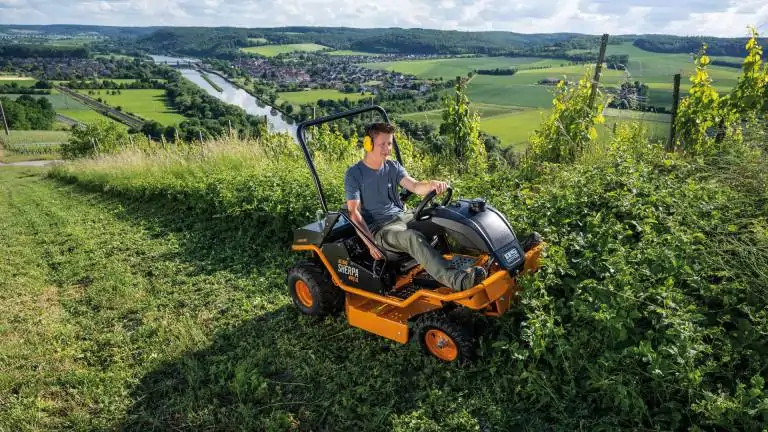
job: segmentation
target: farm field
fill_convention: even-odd
[[[58,110],[62,109],[73,110],[89,110],[86,106],[78,101],[66,95],[61,94],[54,90],[51,90],[51,94],[47,95],[28,95],[36,99],[43,97],[42,98],[48,99],[51,103],[54,109]],[[21,96],[21,94],[2,94],[1,96],[15,99]]]
[[[59,93],[55,90],[51,90],[52,94],[48,95],[31,95],[32,97],[37,98],[43,97],[49,100],[57,113],[81,122],[89,122],[98,119],[107,119],[118,124],[122,127],[128,127],[91,109],[85,105],[67,95]],[[14,94],[7,94],[1,96],[9,96],[14,99],[22,95]]]
[[[100,113],[90,109],[86,109],[82,110],[57,110],[57,113],[83,123],[88,123],[96,121],[105,119],[111,122],[116,123],[119,127],[127,130],[128,126],[110,117],[105,116]]]
[[[57,159],[60,157],[59,150],[60,145],[68,140],[70,133],[66,131],[48,130],[10,130],[10,137],[3,132],[5,131],[0,132],[0,162],[7,163],[18,162],[32,160],[42,160]]]
[[[359,51],[345,50],[337,50],[333,51],[329,51],[324,54],[330,55],[339,56],[381,56],[377,53],[372,53]]]
[[[356,101],[371,96],[362,95],[358,93],[346,93],[333,89],[312,89],[314,90],[291,92],[278,92],[278,104],[282,99],[292,104],[300,104],[311,103],[321,99],[329,99],[342,100],[346,98],[352,101]]]
[[[582,78],[586,65],[562,65],[565,60],[530,58],[483,57],[476,58],[465,57],[461,58],[374,63],[361,63],[366,67],[396,71],[415,75],[420,78],[435,78],[452,79],[458,76],[464,76],[473,69],[515,67],[519,69],[515,75],[507,76],[474,75],[467,86],[467,95],[481,114],[481,128],[487,132],[498,136],[505,144],[518,146],[540,122],[540,111],[549,112],[554,94],[554,87],[539,85],[541,79],[566,79],[574,82]],[[630,42],[618,45],[608,45],[607,54],[629,54],[630,61],[626,71],[602,68],[601,88],[605,90],[618,87],[622,82],[637,80],[649,86],[648,104],[670,109],[672,105],[673,79],[676,73],[681,73],[681,96],[685,95],[690,87],[689,76],[696,68],[689,54],[665,54],[648,52],[635,47]],[[728,92],[736,84],[739,73],[738,69],[711,65],[708,69],[716,89],[721,92]],[[528,108],[529,113],[512,112],[503,114],[483,112],[482,106],[487,104]],[[668,121],[652,121],[645,112],[641,114],[653,135],[665,135],[669,129]],[[440,124],[439,112],[433,112],[408,114],[402,118],[425,119]],[[627,113],[614,113],[617,118],[627,119]],[[737,58],[726,58],[730,61],[743,61]]]
[[[129,89],[125,90],[120,90],[121,94],[117,95],[108,94],[110,90],[93,90],[93,94],[89,94],[89,90],[76,90],[80,93],[95,99],[101,98],[108,105],[114,107],[121,107],[124,112],[133,113],[143,118],[150,120],[155,120],[164,125],[174,125],[182,121],[186,118],[172,109],[166,102],[164,90],[158,89]]]
[[[319,51],[328,48],[328,47],[322,45],[311,43],[306,43],[302,44],[291,44],[271,45],[267,45],[252,47],[241,48],[242,51],[250,53],[254,53],[270,57],[285,53],[288,53],[298,51],[310,51],[308,52]]]
[[[34,86],[38,81],[34,78],[13,76],[11,75],[0,75],[0,85],[10,85],[14,83],[19,87],[30,87]]]
[[[366,63],[360,63],[360,66],[376,69],[386,70],[414,75],[420,78],[434,78],[453,79],[457,76],[464,76],[474,69],[490,69],[516,67],[522,69],[529,65],[533,67],[542,67],[550,65],[560,65],[568,61],[525,57],[462,57],[456,58],[422,60]]]

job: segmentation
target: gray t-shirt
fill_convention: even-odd
[[[398,214],[403,212],[402,208],[398,206],[400,202],[398,192],[398,186],[400,182],[408,173],[398,161],[387,159],[380,170],[375,170],[367,166],[362,160],[356,164],[347,169],[344,182],[346,200],[361,200],[361,213],[367,224],[374,225],[388,221]]]

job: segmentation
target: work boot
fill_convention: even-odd
[[[475,266],[470,268],[466,271],[467,275],[462,279],[459,292],[460,291],[466,290],[471,288],[485,280],[487,276],[487,271],[483,267]]]

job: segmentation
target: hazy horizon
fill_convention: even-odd
[[[753,0],[728,1],[716,0],[681,0],[677,5],[661,0],[630,0],[620,3],[607,0],[527,0],[512,2],[501,0],[393,0],[386,2],[354,2],[350,0],[284,0],[270,1],[236,0],[225,2],[221,0],[104,0],[96,1],[0,0],[0,25],[94,25],[140,27],[163,26],[195,27],[272,27],[295,26],[380,28],[392,27],[471,31],[504,31],[520,33],[546,33],[569,32],[588,34],[664,34],[685,36],[700,35],[723,37],[746,37],[748,24],[757,26],[761,34],[768,32],[768,2]]]

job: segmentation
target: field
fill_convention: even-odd
[[[362,95],[358,93],[346,93],[333,89],[312,89],[314,90],[291,92],[282,92],[278,93],[279,98],[278,103],[282,100],[287,101],[292,104],[302,104],[311,103],[321,99],[329,99],[342,100],[346,98],[352,101],[356,101],[371,96]]]
[[[120,90],[121,94],[117,95],[112,95],[108,94],[109,90],[95,90],[90,95],[88,90],[76,90],[80,93],[95,99],[101,98],[106,104],[115,107],[121,107],[124,112],[129,113],[134,113],[139,116],[149,120],[155,120],[164,125],[173,125],[185,120],[185,117],[177,113],[167,103],[164,90],[158,89],[130,89],[126,90]]]
[[[381,54],[365,52],[348,50],[337,50],[335,51],[329,51],[324,54],[330,55],[339,56],[378,56]]]
[[[0,162],[8,163],[32,160],[38,160],[55,159],[59,158],[59,146],[68,140],[70,133],[65,131],[41,130],[10,130],[10,136],[6,135],[4,131],[0,128]]]
[[[275,155],[274,147],[286,141],[229,141],[101,157],[43,169],[0,168],[0,227],[6,247],[0,248],[0,374],[0,424],[4,430],[208,430],[405,432],[458,431],[697,430],[762,431],[768,411],[765,359],[768,354],[768,278],[767,169],[764,155],[738,149],[710,161],[660,152],[640,139],[625,139],[574,164],[555,165],[532,181],[514,168],[487,169],[479,180],[459,161],[405,158],[415,178],[438,167],[453,184],[455,198],[485,197],[521,233],[537,230],[550,243],[538,274],[523,278],[508,315],[481,321],[475,361],[464,367],[441,363],[423,353],[416,341],[404,346],[350,326],[344,313],[319,319],[302,316],[292,302],[285,283],[287,270],[306,255],[290,251],[293,229],[312,221],[319,204],[302,154]],[[340,181],[347,163],[318,152],[318,171]],[[329,203],[343,197],[343,187],[327,187]]]
[[[307,51],[312,52],[329,48],[325,46],[311,43],[306,43],[304,44],[293,44],[271,45],[241,48],[241,50],[250,53],[254,53],[269,57],[281,54],[299,51]]]
[[[38,81],[34,78],[13,76],[11,75],[0,75],[0,85],[9,85],[13,83],[17,84],[20,87],[30,87],[34,86]]]
[[[414,75],[420,78],[436,78],[453,79],[457,76],[465,76],[474,69],[488,69],[518,67],[522,69],[528,67],[539,67],[551,65],[559,65],[568,62],[558,60],[524,57],[461,57],[456,58],[421,60],[386,62],[363,63],[359,65],[370,68],[386,70]]]
[[[464,57],[459,58],[375,63],[362,63],[363,66],[412,74],[420,78],[434,78],[453,79],[457,76],[464,76],[473,69],[515,67],[519,69],[515,75],[505,76],[475,75],[468,83],[467,93],[472,103],[480,107],[487,104],[515,107],[527,107],[532,111],[523,115],[518,112],[502,115],[481,113],[481,129],[500,137],[504,145],[521,146],[521,137],[526,137],[539,123],[539,112],[547,112],[551,106],[554,88],[537,84],[542,79],[565,79],[577,82],[583,75],[586,66],[564,65],[565,60],[532,58],[482,57]],[[636,48],[630,42],[619,45],[608,45],[607,54],[629,54],[630,61],[626,71],[603,68],[600,85],[603,91],[617,88],[622,82],[638,80],[649,87],[649,96],[646,103],[671,109],[672,101],[673,78],[676,73],[681,73],[681,96],[685,96],[690,87],[689,76],[696,68],[690,56],[683,54],[666,54],[652,53]],[[735,85],[739,69],[711,65],[708,70],[713,79],[713,84],[718,91],[727,92]],[[665,136],[668,130],[668,121],[650,121],[646,122],[654,136]],[[403,118],[424,118],[416,113]],[[627,120],[625,113],[613,120]],[[432,120],[434,116],[428,113],[426,117]],[[735,58],[727,58],[731,61],[742,61]]]

